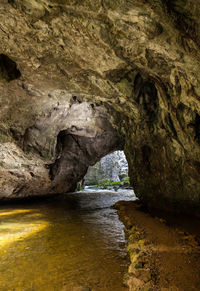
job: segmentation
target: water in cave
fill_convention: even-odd
[[[89,186],[79,192],[70,193],[39,201],[34,201],[31,203],[21,203],[10,205],[5,205],[1,208],[0,215],[0,243],[1,259],[0,270],[1,274],[0,283],[0,290],[58,290],[75,291],[86,290],[117,291],[128,290],[123,282],[123,278],[128,268],[128,259],[126,251],[126,241],[122,223],[119,220],[116,210],[110,208],[114,203],[120,200],[124,200],[128,201],[137,199],[136,198],[132,189],[105,189],[99,189]],[[111,173],[120,173],[119,169],[110,169],[110,165],[104,165],[111,160],[116,154],[103,160],[104,167],[108,167]],[[116,176],[112,179],[111,174],[110,179],[107,175],[101,178],[115,182]],[[121,177],[122,183],[127,174],[127,169],[124,169],[126,175]],[[120,182],[118,178],[116,182]],[[97,183],[101,183],[100,179]]]

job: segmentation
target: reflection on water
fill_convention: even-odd
[[[1,207],[0,216],[0,253],[1,257],[0,264],[0,291],[9,290],[51,290],[79,290],[77,286],[86,286],[94,290],[110,291],[127,290],[122,284],[123,275],[126,270],[126,254],[124,246],[125,241],[122,224],[119,220],[115,210],[108,208],[118,200],[133,200],[134,198],[132,191],[123,191],[123,193],[100,192],[78,193],[67,194],[59,197],[40,202],[25,205],[5,206]]]

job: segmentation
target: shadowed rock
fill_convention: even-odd
[[[20,71],[17,68],[17,67],[16,63],[7,56],[3,54],[0,54],[0,77],[8,82],[16,79],[20,77],[21,75]]]

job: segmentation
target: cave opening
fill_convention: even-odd
[[[91,137],[73,134],[69,133],[71,130],[63,130],[58,134],[57,141],[55,162],[50,166],[49,175],[53,185],[53,190],[57,193],[75,192],[85,190],[85,191],[93,189],[97,191],[102,189],[116,192],[122,190],[130,190],[134,196],[133,188],[131,186],[128,171],[128,163],[124,151],[124,143],[114,131],[104,132],[103,134]]]
[[[48,166],[49,168],[49,176],[51,180],[52,190],[55,193],[64,193],[74,191],[77,187],[77,183],[81,184],[86,174],[89,167],[93,166],[97,163],[98,164],[101,159],[108,154],[124,148],[124,139],[120,137],[118,133],[110,126],[99,133],[97,128],[93,133],[92,129],[84,124],[82,127],[73,125],[68,128],[68,129],[60,131],[57,137],[57,143],[54,163]],[[123,178],[118,176],[116,182]],[[106,126],[108,126],[108,122],[106,119]],[[105,126],[105,121],[103,121],[103,126]]]
[[[94,165],[88,167],[87,172],[83,179],[78,183],[77,189],[80,190],[85,188],[85,190],[95,188],[101,189],[105,189],[117,191],[121,189],[126,189],[133,190],[130,184],[130,181],[128,173],[128,163],[125,154],[123,150],[116,150],[116,151],[109,153],[103,157]]]
[[[0,54],[0,78],[1,78],[6,81],[9,82],[16,79],[20,78],[21,74],[21,73],[17,67],[16,61],[15,63],[11,58],[4,54]]]

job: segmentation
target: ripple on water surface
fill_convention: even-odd
[[[114,192],[93,192],[85,192],[68,194],[37,203],[1,207],[0,216],[0,251],[1,255],[0,268],[0,291],[9,290],[40,290],[44,291],[48,290],[80,290],[77,286],[86,286],[94,290],[111,291],[126,290],[122,283],[124,274],[127,268],[127,260],[124,246],[125,242],[123,228],[123,224],[119,221],[115,210],[108,208],[119,200],[134,200],[135,197],[132,191]]]

